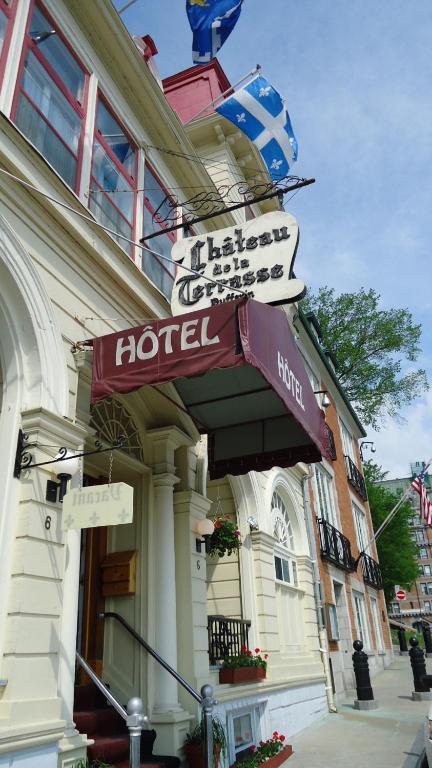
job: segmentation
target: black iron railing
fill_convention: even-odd
[[[328,457],[331,461],[335,461],[337,458],[336,448],[334,436],[333,432],[330,427],[326,423],[327,439],[327,443]]]
[[[358,469],[355,464],[350,457],[345,455],[346,468],[347,474],[347,478],[350,484],[363,500],[367,500],[367,494],[365,481],[362,474]]]
[[[377,589],[382,589],[383,585],[380,565],[375,560],[365,553],[362,553],[361,558],[361,562],[364,581],[369,585]]]
[[[331,562],[340,568],[351,572],[355,566],[354,558],[351,553],[351,545],[349,539],[345,536],[325,519],[317,519],[319,532],[321,555],[322,559],[326,560]]]
[[[208,634],[209,662],[211,666],[216,665],[221,662],[228,656],[235,656],[240,653],[242,646],[248,647],[248,635],[251,624],[251,621],[237,619],[227,618],[223,616],[214,616],[208,616]]]

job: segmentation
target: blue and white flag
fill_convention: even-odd
[[[276,181],[286,176],[293,162],[297,160],[298,147],[289,116],[281,96],[263,76],[259,75],[248,84],[223,101],[215,110],[239,128],[253,142],[260,152],[272,179]]]
[[[196,64],[209,62],[217,53],[227,39],[239,18],[243,0],[186,0],[186,8],[189,20],[193,33],[193,60]]]

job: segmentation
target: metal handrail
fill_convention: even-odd
[[[79,653],[76,651],[76,657],[79,664],[97,687],[115,709],[122,718],[126,721],[128,716],[126,709],[117,701],[111,692],[98,677],[93,670]]]
[[[203,704],[203,697],[172,667],[149,645],[121,615],[115,612],[109,611],[107,612],[99,613],[100,619],[113,618],[117,620],[134,638],[166,671],[174,677],[177,681],[199,704]]]

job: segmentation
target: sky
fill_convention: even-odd
[[[296,261],[296,273],[312,291],[325,284],[341,292],[373,287],[380,294],[382,308],[407,307],[423,328],[421,357],[415,365],[426,368],[432,384],[432,268],[431,264],[432,218],[432,0],[266,0],[245,0],[240,20],[217,57],[231,82],[235,82],[260,63],[263,74],[285,98],[299,146],[299,159],[291,171],[297,175],[316,178],[316,183],[300,191],[285,207],[300,225],[300,244]],[[163,78],[192,65],[191,48],[192,37],[185,12],[185,0],[139,0],[121,16],[131,34],[151,34],[159,51],[156,61]],[[393,477],[407,476],[410,462],[432,458],[432,392],[428,392],[401,413],[402,420],[387,422],[378,433],[367,432],[376,445],[374,460]],[[115,7],[122,8],[127,0],[114,0]]]

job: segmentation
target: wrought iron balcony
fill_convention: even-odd
[[[333,432],[330,427],[326,423],[327,441],[327,447],[328,457],[331,461],[335,461],[337,458],[335,441]]]
[[[345,536],[325,519],[321,518],[317,519],[319,532],[321,555],[322,559],[329,561],[338,567],[347,571],[354,571],[354,559],[351,553],[351,547],[349,539]]]
[[[365,481],[362,474],[358,469],[355,464],[349,456],[345,455],[346,468],[347,474],[347,478],[350,484],[363,500],[367,500],[367,494]]]
[[[234,656],[239,654],[242,646],[248,646],[248,635],[251,624],[248,620],[235,619],[218,616],[208,616],[208,632],[209,662],[211,666],[221,663],[223,659],[229,656]]]
[[[383,589],[383,585],[380,565],[375,560],[365,553],[362,553],[361,558],[362,569],[364,582],[377,589]]]

